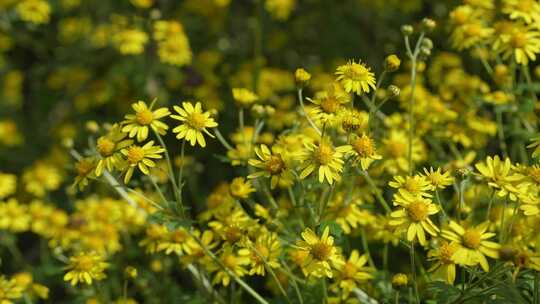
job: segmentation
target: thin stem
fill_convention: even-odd
[[[448,216],[441,202],[438,190],[436,188],[435,192],[436,196],[436,200],[440,208],[445,219],[449,218],[448,217]]]
[[[184,153],[185,155],[185,140],[182,140],[181,148],[180,161],[180,165],[178,177],[178,184],[180,195],[180,197],[182,197],[183,185],[182,181],[183,179],[183,172],[185,160]]]
[[[495,190],[493,189],[491,194],[490,199],[488,206],[486,217],[486,221],[489,221],[490,219],[491,212],[492,206],[494,199],[495,194]]]
[[[413,284],[416,302],[417,303],[419,304],[420,302],[418,290],[417,279],[415,261],[415,244],[413,240],[410,245],[410,257],[411,271],[413,279]]]
[[[507,145],[505,139],[505,135],[503,126],[502,115],[502,111],[498,109],[495,109],[496,119],[497,123],[498,135],[499,142],[502,153],[505,158],[508,157]]]
[[[173,188],[175,198],[180,207],[182,217],[184,217],[184,208],[181,195],[181,191],[179,189],[175,179],[173,168],[170,156],[167,148],[160,134],[154,130],[153,131],[154,133],[156,137],[157,137],[160,144],[165,150],[165,154],[168,170],[168,176]]]
[[[375,265],[370,252],[366,234],[364,229],[362,227],[361,232],[361,237],[362,241],[363,249],[368,258],[368,262],[370,266],[370,267],[375,268]]]
[[[396,290],[395,295],[394,302],[395,304],[399,304],[399,290]]]
[[[227,141],[222,135],[219,130],[220,129],[215,128],[214,130],[214,134],[215,134],[217,138],[224,147],[228,150],[234,150],[234,149]]]
[[[322,286],[324,299],[323,297],[323,304],[327,304],[328,302],[328,294],[327,287],[326,278],[325,276],[322,280]]]
[[[529,71],[529,70],[528,66],[522,66],[522,71],[525,77],[528,88],[528,90],[531,94],[531,98],[533,99],[535,103],[538,102],[538,99],[532,87],[533,85]]]
[[[298,100],[299,100],[302,111],[302,113],[307,120],[311,127],[316,130],[319,135],[322,135],[321,131],[319,129],[307,114],[305,110],[305,105],[304,107],[302,92],[302,88],[298,88],[297,92]]]

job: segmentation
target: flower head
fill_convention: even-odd
[[[299,178],[305,178],[313,173],[313,171],[318,170],[318,178],[320,183],[322,183],[326,180],[329,184],[333,184],[334,181],[341,179],[340,173],[341,175],[343,164],[343,156],[350,151],[350,146],[346,145],[335,148],[330,144],[322,141],[317,145],[307,142],[304,153],[299,157],[303,162],[303,167]]]
[[[214,137],[211,133],[208,132],[207,128],[213,128],[218,126],[218,125],[211,116],[210,112],[203,112],[201,105],[198,101],[193,107],[193,104],[189,102],[183,102],[182,107],[176,106],[172,107],[180,115],[171,115],[171,118],[181,121],[183,123],[172,130],[174,133],[178,133],[176,138],[180,139],[185,138],[193,147],[197,143],[202,147],[206,147],[206,142],[203,135],[203,132],[209,136]]]
[[[288,183],[293,178],[292,171],[289,166],[288,161],[284,158],[282,153],[271,151],[265,144],[255,148],[255,153],[259,159],[251,159],[247,162],[252,166],[261,170],[249,175],[248,178],[269,177],[270,179],[271,188],[273,189],[281,182],[279,181]]]
[[[330,233],[328,225],[324,230],[321,237],[317,236],[311,229],[307,228],[302,232],[302,239],[297,242],[300,251],[305,252],[305,257],[303,261],[302,270],[307,276],[332,278],[333,276],[332,268],[338,267],[343,263],[343,259],[338,253],[337,249],[334,245],[334,240]]]
[[[127,165],[127,170],[125,174],[124,181],[127,184],[131,178],[135,168],[138,167],[143,174],[148,175],[149,173],[149,167],[151,168],[156,166],[156,163],[151,159],[161,159],[162,157],[161,153],[162,153],[166,150],[160,146],[154,146],[152,141],[148,141],[144,146],[133,145],[126,148],[121,151],[125,158]]]
[[[122,132],[128,133],[129,138],[137,137],[137,141],[141,142],[148,138],[149,128],[162,135],[165,134],[168,127],[165,123],[159,121],[160,118],[164,118],[170,114],[169,110],[165,107],[154,110],[152,110],[153,103],[149,108],[144,101],[139,101],[131,105],[136,114],[129,114],[125,116],[125,120],[123,122]]]
[[[80,282],[90,285],[93,280],[101,280],[105,278],[104,270],[108,267],[108,263],[104,262],[104,257],[101,255],[94,252],[82,252],[78,254],[73,256],[69,260],[69,264],[67,268],[69,270],[64,277],[64,281],[70,281],[71,285],[75,286]]]
[[[354,60],[350,60],[346,65],[339,66],[336,71],[337,79],[343,86],[347,92],[351,93],[355,93],[360,96],[363,93],[369,93],[371,89],[375,89],[375,77],[373,73],[362,63],[359,61],[357,64]]]

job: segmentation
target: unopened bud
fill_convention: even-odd
[[[398,273],[392,277],[392,284],[394,287],[398,287],[405,286],[408,284],[408,280],[407,275],[406,275],[402,273]]]
[[[295,79],[297,86],[301,88],[306,86],[309,81],[311,78],[311,74],[306,71],[306,70],[302,68],[298,68],[295,72]]]
[[[427,31],[431,31],[436,27],[436,23],[433,19],[429,18],[424,18],[422,22],[422,25],[426,32]]]
[[[408,25],[403,25],[401,28],[401,30],[402,34],[406,36],[411,36],[409,35],[413,34],[414,30],[412,26],[407,24]]]
[[[401,60],[394,54],[393,54],[386,57],[384,67],[385,71],[389,72],[393,72],[399,69],[401,62]]]
[[[400,88],[394,85],[390,85],[387,90],[389,95],[388,94],[389,98],[394,98],[399,96],[400,94]]]

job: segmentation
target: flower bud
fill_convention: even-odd
[[[423,47],[427,48],[431,50],[433,48],[433,44],[432,40],[428,38],[424,38],[422,41],[422,47]]]
[[[392,285],[397,288],[398,287],[405,286],[408,284],[408,280],[407,275],[406,275],[402,273],[398,273],[392,277]]]
[[[387,56],[385,60],[384,67],[385,71],[389,72],[393,72],[399,69],[401,62],[399,58],[394,54]]]
[[[125,276],[128,278],[134,279],[135,278],[138,276],[138,272],[136,268],[132,266],[127,266],[124,271]]]
[[[387,90],[388,92],[388,97],[390,98],[394,98],[399,96],[400,94],[400,88],[394,85],[390,85]]]
[[[429,18],[424,18],[422,22],[422,25],[425,31],[429,32],[433,30],[436,26],[436,22],[433,19]]]
[[[407,24],[408,25],[403,25],[401,28],[401,30],[402,34],[406,36],[411,36],[409,35],[413,34],[414,30],[412,26]]]
[[[306,86],[309,81],[311,78],[311,74],[309,74],[306,70],[302,68],[298,68],[295,72],[295,79],[297,86],[301,88]]]

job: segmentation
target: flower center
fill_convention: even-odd
[[[76,164],[76,169],[79,176],[85,176],[89,174],[92,171],[93,167],[93,163],[89,161],[84,159],[82,160]]]
[[[115,147],[115,143],[112,141],[106,138],[100,138],[97,143],[97,149],[100,154],[102,157],[106,157],[112,155],[114,151]]]
[[[470,24],[470,25],[466,27],[466,31],[465,32],[468,37],[473,37],[480,36],[482,28],[481,27],[479,24]]]
[[[523,48],[527,43],[527,37],[525,33],[521,32],[517,32],[512,36],[511,43],[512,47],[516,49],[521,48]]]
[[[282,159],[279,155],[273,155],[267,160],[266,165],[266,169],[273,175],[275,175],[281,173],[285,166],[285,165]]]
[[[225,238],[228,242],[233,243],[237,241],[241,238],[241,232],[239,228],[234,226],[232,227],[227,228],[224,234]]]
[[[192,112],[188,120],[188,123],[191,127],[196,129],[199,130],[203,129],[205,126],[206,120],[205,116],[201,113]]]
[[[234,269],[236,267],[237,263],[237,261],[234,255],[230,254],[227,254],[223,259],[223,263],[226,267],[230,269]]]
[[[405,189],[409,192],[413,194],[416,194],[420,192],[421,188],[421,187],[418,181],[413,178],[408,178],[405,183],[404,186]]]
[[[186,232],[182,231],[175,231],[172,236],[172,240],[176,243],[180,243],[185,241],[187,240],[187,236]]]
[[[330,97],[327,97],[322,100],[320,105],[323,110],[327,113],[334,113],[338,110],[340,106],[340,102],[334,97],[332,96],[328,96]]]
[[[413,221],[417,222],[425,220],[428,214],[428,205],[423,202],[419,201],[418,202],[414,202],[408,205],[407,208],[407,212],[409,216]]]
[[[333,149],[329,146],[321,143],[321,144],[316,152],[315,156],[320,165],[326,165],[330,163],[333,159]]]
[[[406,145],[404,143],[397,141],[393,140],[395,141],[388,142],[386,146],[389,153],[392,158],[397,158],[401,157],[404,153],[406,149]]]
[[[347,262],[344,266],[342,270],[342,274],[344,278],[349,279],[355,278],[354,277],[357,272],[357,268],[353,263],[349,262]]]
[[[127,156],[128,162],[132,164],[136,164],[143,160],[145,156],[145,153],[142,147],[134,146],[129,148]]]
[[[81,271],[86,271],[90,270],[93,266],[93,259],[90,257],[86,256],[82,256],[78,258],[77,265],[77,269]]]
[[[463,242],[466,247],[472,249],[476,249],[480,246],[481,240],[481,235],[478,231],[474,230],[467,230],[463,236],[462,237]]]
[[[372,141],[371,138],[370,138],[366,136],[362,136],[362,137],[356,139],[353,143],[353,147],[358,154],[362,157],[367,157],[371,156],[375,153],[375,149]]]
[[[445,264],[451,264],[453,263],[452,258],[455,252],[454,248],[451,247],[451,245],[446,243],[447,244],[443,244],[440,248],[439,254],[440,256],[440,261]]]
[[[266,246],[258,245],[254,247],[256,250],[253,256],[253,260],[257,263],[263,263],[265,259],[267,259],[269,255],[269,251],[267,247]]]
[[[153,119],[153,113],[149,110],[147,109],[136,113],[136,120],[139,124],[144,125],[148,125],[152,123]]]
[[[311,253],[315,259],[319,260],[320,261],[324,261],[328,259],[331,253],[331,247],[324,243],[320,242],[316,244],[311,248]]]

